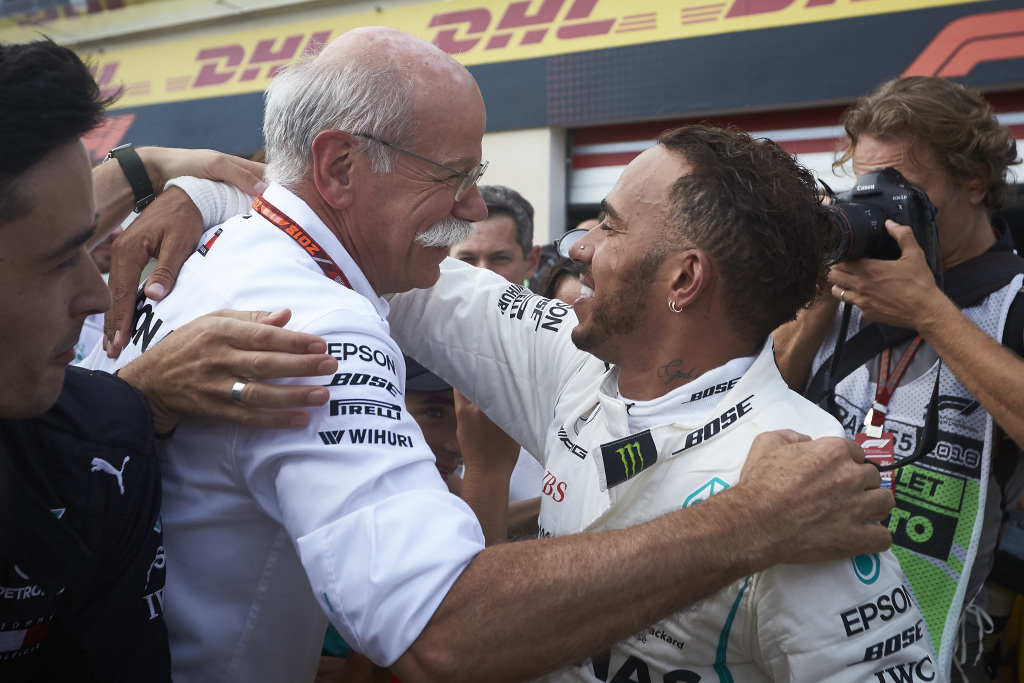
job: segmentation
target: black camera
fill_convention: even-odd
[[[828,260],[828,265],[865,258],[896,260],[901,256],[900,248],[885,228],[885,220],[891,219],[900,224],[909,226],[923,251],[932,272],[937,275],[941,268],[937,230],[934,218],[938,211],[924,192],[913,186],[894,168],[889,167],[874,170],[859,177],[851,190],[835,195],[833,207],[838,235],[838,248]]]

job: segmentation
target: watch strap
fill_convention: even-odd
[[[122,170],[133,192],[135,200],[134,212],[139,213],[156,197],[147,172],[143,163],[131,143],[113,148],[106,157],[116,159]]]

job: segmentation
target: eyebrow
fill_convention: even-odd
[[[57,247],[44,254],[43,260],[56,260],[74,251],[89,241],[95,233],[98,224],[95,221],[92,225],[84,229],[73,235]],[[94,220],[98,222],[98,213]]]
[[[621,224],[622,219],[615,209],[608,203],[607,199],[602,199],[600,205],[602,210],[616,222]]]
[[[446,396],[432,395],[418,400],[423,404],[433,404],[454,405],[454,399]],[[410,393],[429,394],[438,394],[442,392],[415,392],[415,390],[410,390]],[[441,390],[445,392],[449,390]]]

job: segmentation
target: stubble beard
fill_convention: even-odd
[[[645,307],[654,278],[655,267],[648,263],[648,259],[644,259],[634,267],[631,267],[629,276],[620,283],[611,293],[604,296],[599,300],[596,295],[592,301],[592,310],[589,322],[585,325],[579,325],[571,332],[571,338],[576,347],[610,362],[616,361],[601,357],[601,349],[612,337],[636,333],[645,324]]]

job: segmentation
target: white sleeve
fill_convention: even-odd
[[[573,309],[560,301],[545,299],[485,269],[476,268],[448,257],[441,265],[441,276],[436,286],[392,296],[389,320],[393,336],[401,348],[464,394],[527,451],[540,456],[544,451],[544,437],[552,418],[559,390],[590,355],[576,349],[569,336],[577,321]]]
[[[808,681],[835,683],[865,683],[877,681],[943,681],[925,622],[905,581],[897,561],[891,551],[805,566],[777,566],[758,574],[754,600],[755,618],[751,620],[756,646],[754,656],[773,680]]]
[[[225,222],[231,217],[250,213],[253,198],[230,184],[187,176],[182,176],[168,181],[163,188],[177,187],[185,191],[203,216],[204,231]]]
[[[485,544],[474,514],[462,500],[450,494],[436,471],[433,455],[404,404],[404,361],[384,322],[355,311],[336,311],[302,330],[319,335],[328,343],[328,352],[339,360],[338,373],[325,379],[331,395],[327,405],[310,411],[310,424],[302,430],[240,430],[235,466],[259,505],[268,515],[281,521],[295,545],[314,594],[326,615],[352,647],[384,667],[393,664],[415,641],[454,582]]]

